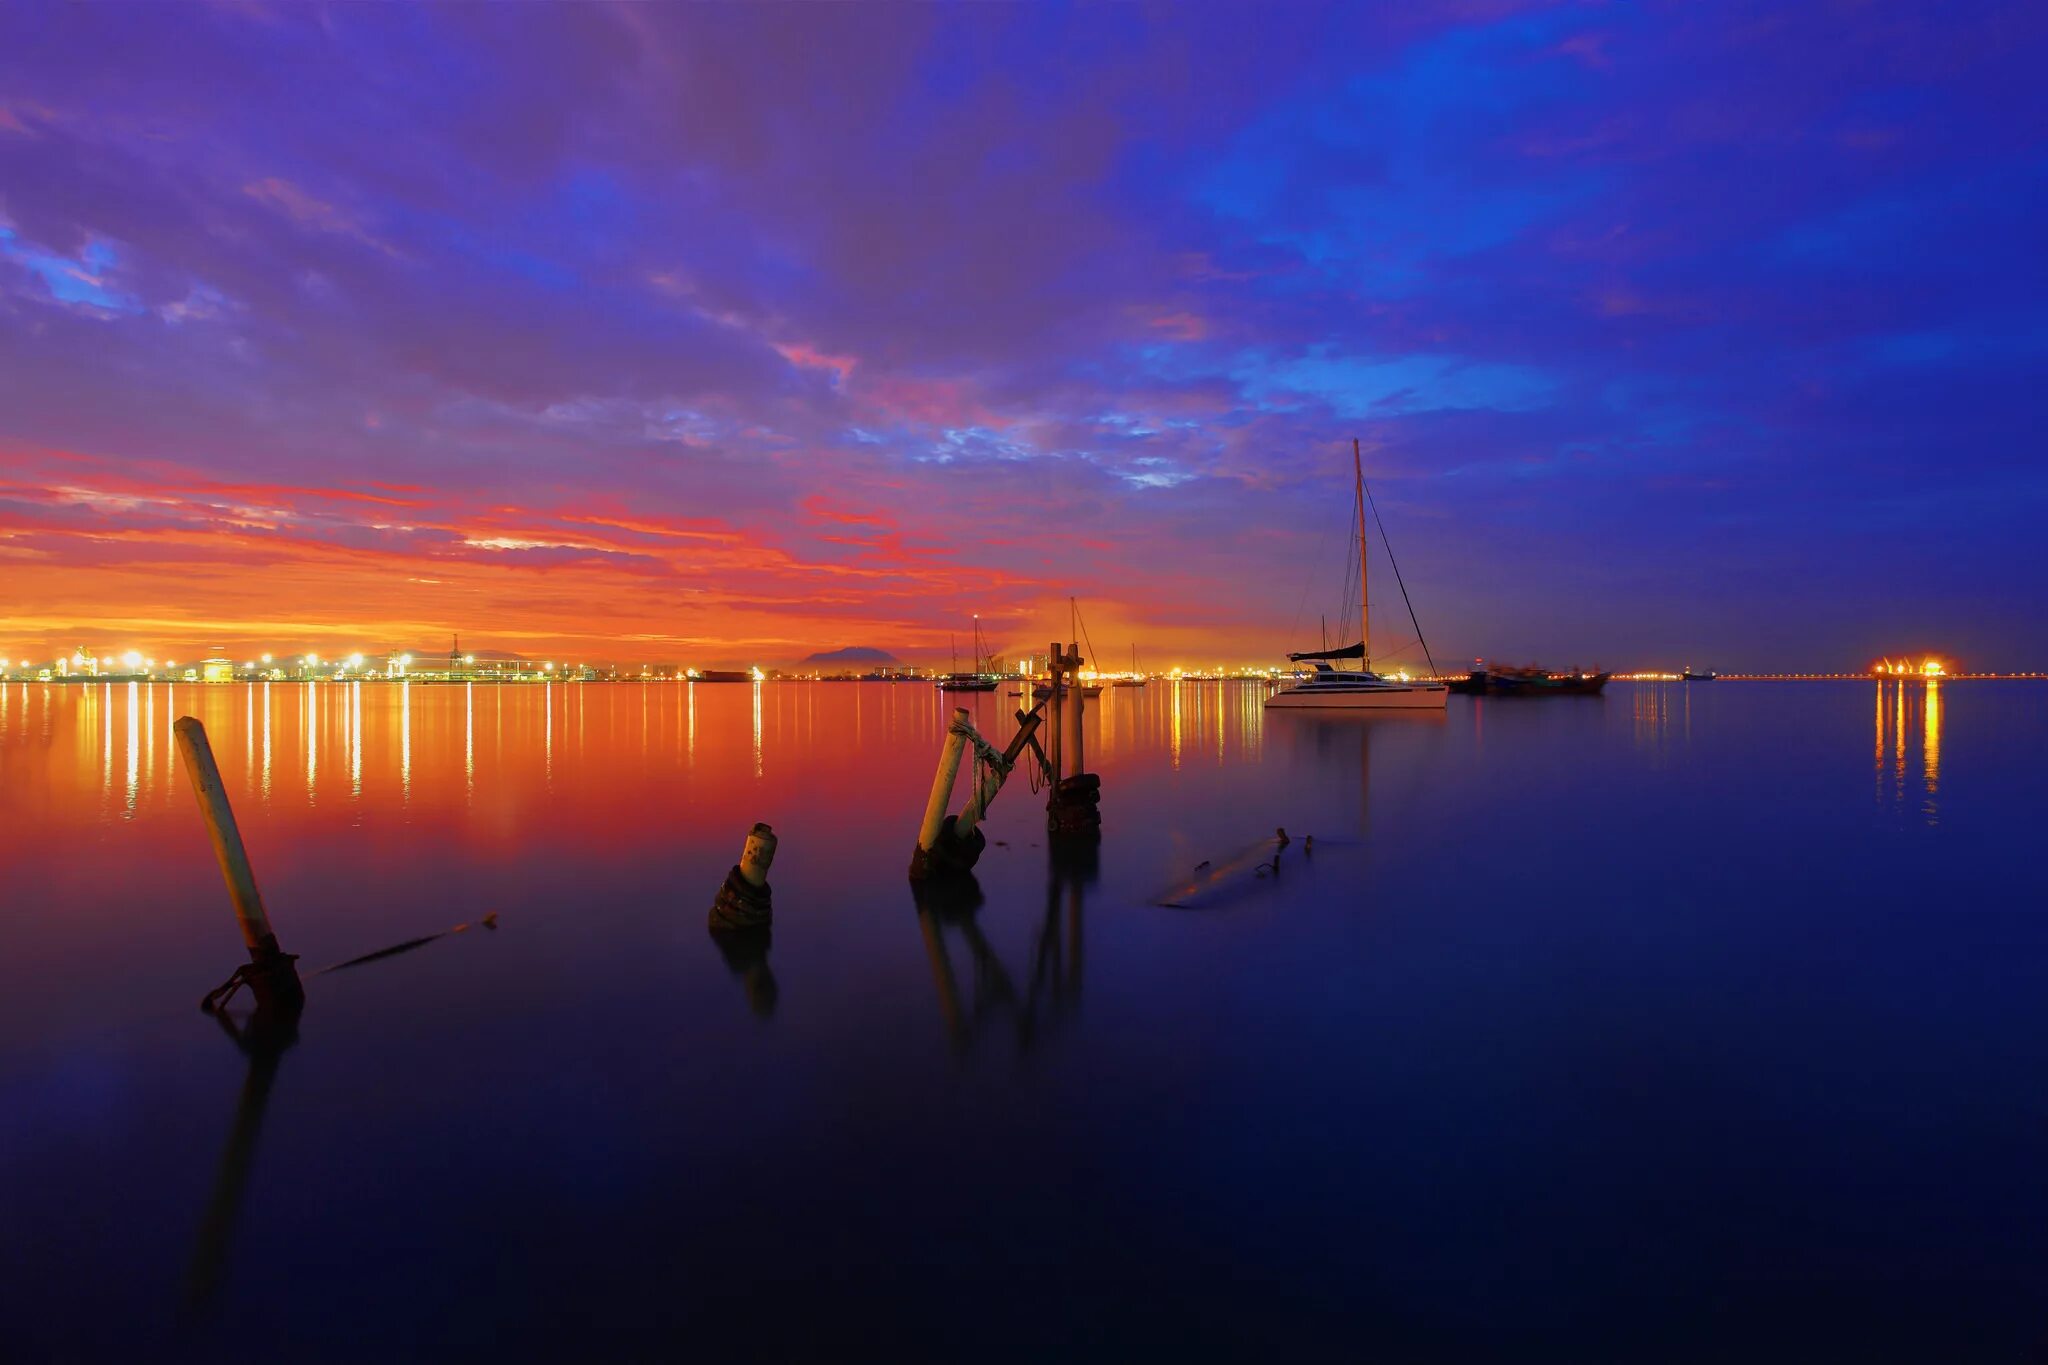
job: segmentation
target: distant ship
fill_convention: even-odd
[[[751,682],[756,680],[752,672],[741,670],[703,670],[696,676],[695,681],[705,682],[728,683]]]
[[[1682,671],[1682,679],[1686,681],[1713,681],[1718,677],[1717,673],[1712,670],[1706,670],[1696,671],[1688,667]]]
[[[1114,679],[1112,685],[1119,688],[1128,687],[1144,687],[1147,680],[1138,672],[1136,656],[1135,642],[1131,648],[1131,674],[1127,677]]]
[[[1554,673],[1535,667],[1499,667],[1482,664],[1475,667],[1466,678],[1449,679],[1446,684],[1450,691],[1468,695],[1510,696],[1575,695],[1599,695],[1611,676],[1609,672],[1587,673],[1581,670],[1565,673]]]
[[[1265,698],[1264,707],[1280,709],[1377,710],[1383,709],[1442,710],[1447,706],[1448,690],[1442,683],[1383,676],[1371,670],[1368,650],[1370,639],[1369,608],[1365,584],[1367,559],[1366,504],[1359,444],[1354,438],[1354,463],[1360,579],[1361,642],[1351,647],[1288,654],[1289,662],[1310,664],[1312,670],[1308,677]],[[1335,669],[1330,661],[1357,658],[1361,664],[1357,671]]]

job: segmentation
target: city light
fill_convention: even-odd
[[[122,656],[122,663],[132,671],[139,668],[143,662],[143,657],[139,652],[130,650]]]

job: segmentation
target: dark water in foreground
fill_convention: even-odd
[[[1663,1360],[2025,1360],[2048,1348],[2048,882],[2040,854],[2048,686],[1616,683],[1604,700],[1454,701],[1446,718],[1265,716],[1254,689],[1215,683],[1104,693],[1091,764],[1105,779],[1100,857],[1056,866],[1021,778],[995,805],[975,912],[921,917],[903,877],[949,700],[919,686],[817,685],[518,688],[4,688],[0,762],[0,1358],[1007,1358],[1012,1357]],[[207,721],[281,938],[310,974],[298,1041],[266,1067],[194,1008],[241,952],[170,736],[189,711]],[[753,819],[777,826],[774,941],[765,961],[728,962],[704,931],[704,912]],[[1280,824],[1296,836],[1276,880],[1237,873],[1188,910],[1150,903],[1204,860],[1219,864]],[[368,966],[315,976],[321,966],[482,917],[501,919]],[[989,733],[1013,700],[974,699]]]

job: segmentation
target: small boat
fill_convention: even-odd
[[[1369,608],[1366,587],[1367,544],[1365,515],[1367,508],[1359,444],[1354,438],[1354,466],[1359,557],[1361,642],[1350,647],[1288,654],[1289,662],[1309,664],[1310,672],[1299,681],[1266,697],[1264,707],[1276,709],[1380,710],[1389,709],[1442,711],[1447,707],[1448,689],[1443,683],[1382,675],[1371,670]],[[1359,659],[1359,670],[1339,670],[1332,666],[1334,660]]]
[[[1704,670],[1696,671],[1688,667],[1681,674],[1683,681],[1713,681],[1718,677],[1717,673],[1712,670]]]
[[[1051,692],[1050,684],[1042,681],[1032,683],[1032,688],[1034,696],[1041,698],[1049,696]],[[1082,684],[1078,688],[1085,697],[1095,697],[1100,695],[1102,689],[1100,684]]]
[[[1113,679],[1112,686],[1120,688],[1145,686],[1147,679],[1138,673],[1135,646],[1133,642],[1131,654],[1131,660],[1132,664],[1131,673],[1128,677]]]

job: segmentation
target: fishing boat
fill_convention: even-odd
[[[974,671],[966,673],[957,671],[957,643],[954,644],[952,662],[955,671],[938,680],[936,685],[939,690],[953,692],[986,692],[995,690],[997,682],[992,669],[986,666],[989,660],[976,615],[973,629]]]
[[[1684,681],[1713,681],[1718,677],[1717,673],[1712,670],[1704,670],[1696,671],[1687,666],[1683,671],[1681,676]]]
[[[1359,561],[1361,641],[1354,646],[1288,654],[1289,662],[1309,665],[1307,676],[1265,698],[1264,707],[1276,709],[1365,710],[1444,710],[1449,690],[1440,682],[1411,679],[1403,674],[1383,675],[1372,670],[1370,650],[1371,636],[1367,584],[1368,546],[1366,528],[1367,499],[1359,442],[1354,438],[1354,471]],[[1357,670],[1339,670],[1333,663],[1350,659],[1360,660]]]
[[[1135,646],[1134,642],[1131,648],[1131,671],[1130,676],[1113,680],[1113,686],[1121,688],[1126,687],[1144,687],[1147,681],[1138,671]]]

